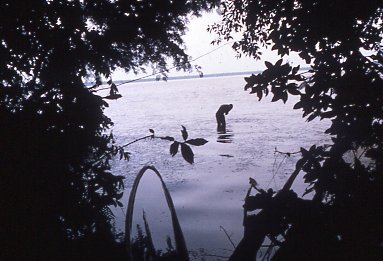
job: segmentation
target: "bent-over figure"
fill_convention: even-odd
[[[217,125],[217,131],[225,131],[226,129],[226,124],[225,117],[233,107],[233,105],[231,104],[224,104],[220,106],[220,107],[216,113]]]
[[[107,82],[110,86],[110,96],[114,96],[118,94],[118,89],[116,85],[111,81],[113,80],[110,80]]]

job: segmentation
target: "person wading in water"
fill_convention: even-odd
[[[225,117],[233,107],[233,105],[231,104],[224,104],[220,106],[220,107],[216,113],[217,125],[217,131],[220,131],[225,132],[226,130],[226,124]]]
[[[110,87],[110,91],[108,96],[104,97],[105,99],[116,100],[122,97],[122,95],[118,93],[118,89],[116,85],[116,83],[115,85],[111,79],[106,82],[108,83]]]
[[[110,80],[107,82],[110,86],[110,96],[114,96],[118,94],[118,90],[116,85],[111,81],[113,80]]]

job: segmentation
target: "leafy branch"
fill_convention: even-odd
[[[169,151],[173,158],[177,154],[180,147],[181,155],[188,163],[193,164],[194,162],[194,155],[193,151],[189,145],[197,146],[201,146],[207,143],[208,141],[202,138],[187,139],[189,136],[186,128],[183,125],[181,131],[183,141],[177,141],[174,137],[168,136],[156,136],[154,129],[149,129],[150,134],[136,139],[121,146],[117,146],[113,145],[111,152],[113,156],[120,155],[120,160],[122,159],[129,160],[130,156],[130,152],[125,151],[125,148],[139,141],[147,139],[159,139],[168,141],[172,142],[170,146],[170,150]],[[113,135],[112,138],[113,140]]]

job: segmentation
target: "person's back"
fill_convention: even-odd
[[[221,105],[216,114],[223,114],[227,115],[229,112],[233,107],[233,105],[231,104],[224,104],[222,105]]]

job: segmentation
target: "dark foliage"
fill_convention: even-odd
[[[132,255],[131,260],[136,261],[149,261],[153,260],[164,261],[179,261],[177,254],[172,244],[170,236],[166,238],[167,246],[166,252],[159,250],[155,250],[152,239],[150,235],[150,229],[146,226],[148,226],[145,220],[145,232],[148,233],[149,231],[149,235],[143,233],[141,227],[137,224],[137,235],[133,240],[132,247],[132,251],[131,249]]]
[[[197,14],[217,1],[116,1],[6,0],[0,2],[0,117],[2,125],[0,135],[1,208],[0,221],[1,259],[27,258],[33,260],[78,259],[114,259],[104,250],[115,247],[110,221],[113,215],[107,206],[122,204],[118,201],[122,195],[122,177],[113,176],[109,171],[109,159],[114,151],[110,143],[111,137],[103,134],[112,123],[102,112],[107,103],[84,87],[83,80],[87,77],[108,77],[115,67],[121,67],[129,71],[139,71],[141,66],[151,63],[160,68],[165,69],[167,58],[172,58],[175,66],[186,69],[190,67],[183,49],[181,36],[184,32],[188,13]]]
[[[295,175],[302,169],[304,173],[304,181],[308,184],[307,193],[313,193],[310,200],[299,199],[287,186],[275,195],[259,192],[252,207],[263,210],[246,227],[253,232],[245,233],[243,243],[250,242],[249,234],[261,235],[261,244],[266,235],[280,240],[274,259],[279,260],[337,260],[381,259],[383,255],[383,108],[383,63],[382,29],[383,5],[379,0],[365,1],[325,0],[307,1],[295,0],[273,1],[251,1],[233,0],[223,2],[223,22],[212,26],[211,30],[219,33],[218,41],[230,39],[233,32],[243,30],[243,38],[233,45],[234,49],[256,58],[260,57],[259,46],[266,46],[277,51],[282,58],[294,51],[311,67],[309,71],[303,72],[280,60],[274,64],[266,62],[266,71],[246,78],[246,89],[255,94],[261,99],[271,93],[274,101],[286,101],[290,95],[297,95],[301,98],[294,108],[303,110],[303,117],[310,121],[316,118],[331,119],[332,124],[326,132],[331,135],[333,143],[329,145],[313,146],[308,150],[301,149],[302,159],[298,161]],[[241,244],[231,260],[251,260],[259,248],[249,245]],[[244,251],[248,251],[246,255],[240,255]],[[256,230],[249,227],[258,226]]]

